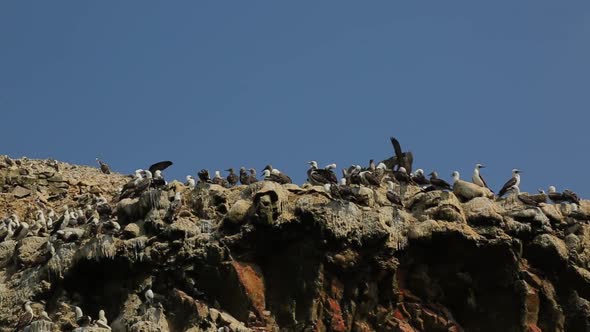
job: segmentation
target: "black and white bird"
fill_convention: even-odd
[[[554,186],[549,186],[548,191],[548,196],[550,200],[554,203],[558,204],[566,200],[564,198],[562,193],[556,191],[556,187]]]
[[[247,185],[251,184],[249,175],[245,167],[241,167],[239,173],[239,179],[241,184],[243,185]]]
[[[95,322],[96,326],[102,328],[106,329],[111,330],[111,328],[108,324],[108,321],[106,317],[105,312],[103,309],[100,309],[98,314],[98,318]]]
[[[472,177],[472,182],[478,186],[490,189],[485,180],[481,174],[480,169],[486,167],[483,165],[478,163],[475,166]]]
[[[92,321],[90,316],[84,315],[82,310],[79,306],[75,306],[75,314],[76,324],[81,327],[88,327]]]
[[[311,166],[310,167],[307,172],[308,181],[313,185],[335,184],[339,183],[336,174],[332,170],[336,168],[336,164],[331,164],[322,169],[318,168],[318,165],[316,161],[311,161],[307,163]]]
[[[199,179],[199,183],[211,183],[210,175],[209,174],[208,170],[204,169],[201,169],[197,174]]]
[[[226,179],[222,178],[220,172],[219,170],[215,171],[215,174],[212,180],[212,183],[224,187],[228,187],[229,185]]]
[[[430,182],[433,187],[437,190],[452,190],[451,186],[449,183],[438,177],[438,172],[434,171],[429,174],[430,176]]]
[[[149,305],[153,304],[154,298],[154,294],[150,287],[148,288],[144,294],[144,296],[147,304],[148,303]]]
[[[520,175],[521,171],[517,169],[513,169],[512,172],[512,176],[504,185],[499,192],[498,196],[501,197],[507,193],[509,191],[515,191],[520,192],[519,186],[520,184]]]
[[[176,192],[173,200],[170,204],[168,208],[164,217],[164,221],[171,223],[175,220],[179,213],[181,209],[182,205],[182,199],[181,192]]]
[[[412,184],[414,183],[410,175],[407,171],[403,166],[400,166],[397,170],[393,172],[395,178],[400,184],[409,185],[407,184]]]
[[[418,169],[413,173],[412,178],[412,180],[417,184],[420,186],[430,185],[430,181],[425,177],[423,169]]]
[[[574,192],[568,189],[565,189],[562,194],[565,200],[575,204],[580,205],[580,199],[578,195]]]
[[[264,180],[269,181],[276,182],[282,184],[288,184],[292,183],[292,181],[290,177],[285,174],[281,173],[278,169],[274,169],[270,170],[268,168],[263,170],[263,176]]]

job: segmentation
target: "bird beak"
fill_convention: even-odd
[[[487,166],[483,165],[480,165],[480,168],[485,168]]]

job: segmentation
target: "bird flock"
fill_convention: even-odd
[[[34,212],[21,218],[16,213],[12,213],[0,220],[0,241],[21,241],[28,236],[45,236],[50,238],[45,249],[49,258],[55,255],[55,247],[63,242],[74,242],[86,237],[121,236],[121,228],[112,206],[124,199],[137,198],[147,191],[168,189],[168,182],[164,179],[163,171],[172,165],[172,161],[164,161],[151,165],[147,170],[141,169],[136,170],[128,182],[120,188],[111,202],[99,194],[92,194],[84,200],[78,202],[79,206],[64,205],[59,213],[39,203]],[[399,143],[395,138],[390,138],[396,152],[394,158],[378,163],[371,159],[366,167],[355,165],[342,169],[342,175],[339,179],[335,172],[337,165],[332,163],[320,168],[316,160],[308,161],[307,185],[320,186],[333,199],[344,200],[361,205],[367,205],[366,197],[359,194],[358,188],[363,187],[374,189],[385,185],[387,200],[395,207],[404,208],[404,194],[408,186],[418,187],[418,192],[443,191],[451,191],[460,180],[459,171],[452,172],[453,184],[448,183],[433,170],[426,178],[423,168],[412,171],[413,156],[411,152],[403,152]],[[271,165],[267,165],[262,171],[262,176],[259,180],[255,169],[240,168],[237,175],[233,168],[225,170],[228,174],[223,178],[220,171],[215,171],[212,179],[208,170],[202,169],[197,174],[197,180],[191,175],[187,175],[185,184],[190,190],[198,186],[217,185],[227,188],[243,185],[247,186],[260,181],[270,181],[283,185],[292,184],[291,178]],[[555,203],[566,203],[581,204],[577,194],[570,190],[558,192],[554,186],[550,186],[547,193],[541,189],[536,195],[520,193],[520,170],[514,169],[510,178],[498,191],[497,199],[509,194],[515,194],[524,204],[537,206],[550,200]],[[104,310],[100,310],[96,321],[84,315],[81,308],[74,307],[77,326],[93,326],[110,329]],[[17,325],[18,330],[24,329],[35,320],[52,321],[44,310],[38,315],[34,315],[30,301],[23,303],[23,314]],[[182,206],[182,194],[179,190],[173,195],[163,220],[171,224],[176,218]],[[483,164],[475,164],[471,181],[474,185],[491,190],[482,175]],[[104,174],[111,174],[110,166],[97,158],[100,170]],[[152,306],[154,295],[150,288],[144,295],[147,305]]]

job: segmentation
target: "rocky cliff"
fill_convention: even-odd
[[[103,174],[97,169],[52,161],[0,158],[0,218],[4,219],[0,237],[0,331],[13,331],[18,325],[30,331],[108,331],[98,323],[98,312],[102,309],[113,331],[590,331],[590,203],[524,205],[514,194],[505,199],[471,198],[444,191],[423,192],[413,185],[403,189],[404,208],[393,207],[387,199],[385,188],[354,187],[356,194],[363,197],[362,205],[334,198],[321,187],[285,185],[262,181],[250,185],[229,188],[203,183],[191,188],[175,181],[160,189],[149,189],[132,198],[116,199],[120,189],[130,178],[117,174]],[[15,217],[29,226],[25,235],[6,227]],[[67,210],[77,211],[67,225],[56,226]],[[39,220],[39,213],[56,215],[51,228]],[[75,306],[91,317],[89,323],[75,317]],[[22,305],[30,300],[33,316],[28,322]],[[173,210],[176,192],[182,193],[180,210]],[[151,288],[153,299],[144,295]]]

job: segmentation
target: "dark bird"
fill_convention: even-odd
[[[580,199],[578,195],[574,192],[568,189],[565,189],[563,192],[563,196],[565,200],[575,204],[580,205]]]
[[[256,176],[256,170],[254,168],[250,168],[249,171],[250,175],[249,176],[249,180],[250,184],[258,182],[258,180]]]
[[[398,140],[394,137],[390,137],[391,144],[392,144],[395,152],[395,156],[384,161],[388,168],[396,170],[396,168],[403,167],[411,174],[413,161],[413,156],[412,152],[408,151],[407,152],[403,152],[400,144]]]
[[[417,184],[421,186],[429,185],[430,183],[430,181],[425,177],[424,172],[422,169],[417,169],[412,176],[412,180]]]
[[[519,193],[517,196],[520,201],[526,205],[534,206],[538,207],[539,206],[539,202],[538,202],[530,196],[532,195],[525,194],[523,193]]]
[[[209,174],[208,170],[204,169],[201,169],[197,174],[199,179],[199,183],[211,183],[210,175]]]
[[[291,178],[277,170],[278,169],[273,169],[271,172],[268,168],[263,171],[263,178],[268,181],[276,182],[282,184],[287,184],[292,183],[292,182]]]
[[[170,204],[166,212],[164,219],[166,222],[171,223],[175,220],[179,213],[181,209],[182,205],[182,201],[181,192],[176,192],[173,200]]]
[[[250,179],[248,173],[245,168],[246,167],[241,167],[239,173],[239,179],[241,184],[244,185],[249,185],[250,183]]]
[[[398,194],[395,193],[394,188],[394,184],[391,180],[387,182],[388,186],[388,190],[386,194],[387,199],[394,205],[396,206],[403,207],[403,202],[401,198]]]
[[[480,169],[486,167],[483,165],[478,163],[475,167],[473,173],[472,178],[472,182],[478,186],[490,189],[480,172]]]
[[[158,162],[150,166],[148,170],[153,174],[155,174],[156,171],[162,171],[169,167],[169,166],[173,165],[173,162],[169,161],[160,161],[162,162]]]
[[[362,168],[358,165],[353,165],[348,168],[349,169],[344,169],[342,170],[343,174],[343,176],[346,180],[347,184],[354,184],[358,185],[361,184],[361,180],[360,175]]]
[[[96,159],[100,167],[101,172],[104,174],[111,174],[111,171],[108,165],[97,158]]]
[[[233,168],[228,168],[230,169],[225,170],[230,173],[227,175],[226,179],[229,185],[229,186],[233,187],[234,186],[238,183],[238,177],[235,173]]]
[[[29,325],[32,321],[34,317],[34,315],[33,311],[31,307],[31,303],[30,301],[26,301],[23,305],[23,307],[24,311],[20,317],[15,329],[15,332],[20,331],[18,332],[23,331],[25,327]]]
[[[515,190],[519,191],[520,178],[520,174],[519,174],[521,171],[517,169],[513,169],[512,172],[512,176],[504,185],[499,192],[498,196],[501,197],[506,194],[509,190]]]
[[[429,174],[430,176],[430,182],[433,187],[438,190],[452,190],[451,185],[442,179],[438,178],[438,174],[435,170]]]
[[[368,170],[359,173],[360,180],[361,184],[365,185],[366,186],[380,186],[380,179],[372,172]]]
[[[336,164],[331,164],[327,166],[323,169],[319,169],[316,161],[311,161],[307,163],[311,166],[310,167],[307,172],[308,180],[312,185],[321,185],[329,183],[332,184],[337,184],[338,180],[336,174],[331,170],[336,168]]]

